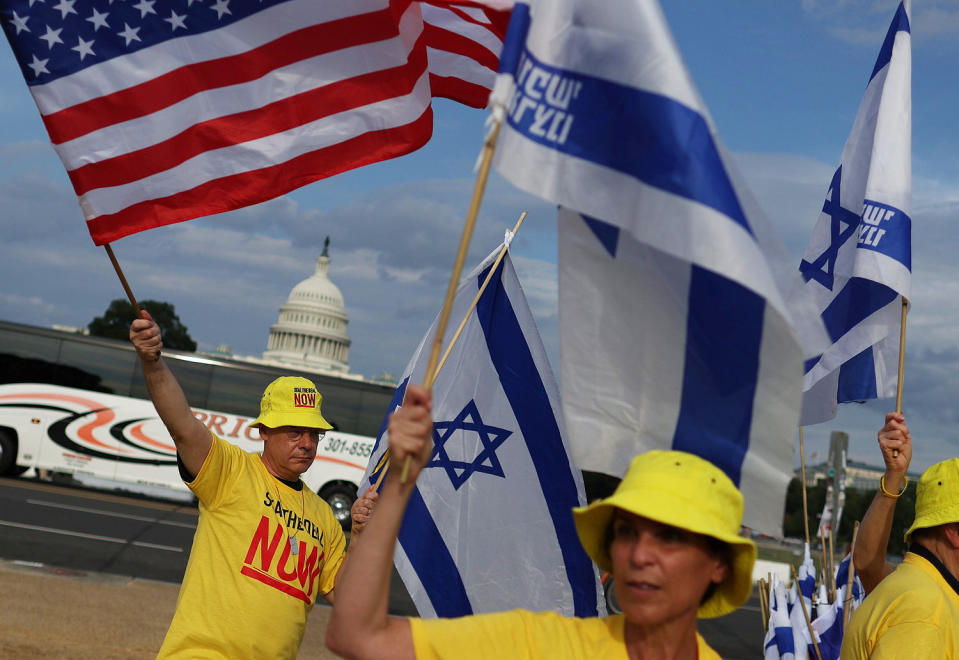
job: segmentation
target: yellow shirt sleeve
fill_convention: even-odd
[[[327,503],[317,497],[321,509],[323,512],[322,517],[326,544],[324,548],[324,563],[319,580],[319,594],[327,594],[334,588],[337,575],[345,558],[346,539],[341,526]]]
[[[213,440],[211,447],[199,471],[192,482],[188,482],[187,486],[208,509],[216,508],[221,502],[224,493],[230,489],[224,488],[227,483],[235,480],[237,471],[244,468],[243,450],[211,433]]]

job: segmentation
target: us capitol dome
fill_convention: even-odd
[[[285,304],[281,306],[277,322],[271,325],[267,350],[261,355],[264,361],[288,363],[343,374],[349,371],[348,361],[351,341],[346,331],[348,322],[343,297],[339,289],[328,277],[330,260],[328,254],[329,238],[327,236],[322,254],[318,257],[315,272],[292,289]]]

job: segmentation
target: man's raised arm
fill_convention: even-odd
[[[861,523],[853,558],[854,565],[867,594],[895,569],[886,559],[897,499],[906,486],[906,475],[912,456],[911,436],[902,413],[886,413],[885,426],[878,432],[878,442],[886,469],[880,486]]]
[[[148,391],[158,414],[168,430],[176,446],[178,454],[185,468],[195,477],[198,473],[212,445],[211,432],[194,416],[182,390],[172,373],[161,358],[162,344],[160,329],[146,310],[141,310],[140,317],[131,324],[129,337],[139,356]]]

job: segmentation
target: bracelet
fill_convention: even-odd
[[[880,489],[884,496],[888,497],[892,499],[898,499],[905,491],[907,487],[908,483],[908,477],[905,476],[903,477],[904,481],[902,488],[899,493],[893,494],[886,490],[884,483],[884,474],[880,479]]]

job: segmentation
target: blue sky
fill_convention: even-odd
[[[401,371],[440,305],[472,189],[472,168],[481,143],[485,113],[437,100],[434,136],[427,147],[409,156],[335,176],[260,206],[158,229],[118,241],[113,246],[137,297],[171,301],[203,351],[228,343],[237,354],[257,355],[264,350],[270,327],[292,286],[311,274],[325,236],[331,236],[331,276],[347,299],[352,370],[368,376]],[[663,8],[680,49],[721,136],[798,265],[897,2],[837,0],[803,2],[663,0]],[[914,432],[916,470],[959,452],[959,408],[953,402],[959,390],[959,283],[953,254],[959,242],[959,167],[956,110],[959,104],[959,2],[928,0],[913,7],[913,309],[908,326],[904,408]],[[0,47],[0,216],[4,239],[0,245],[0,318],[27,323],[84,326],[123,293],[103,249],[92,245],[67,177],[47,139],[35,107],[8,47]],[[468,262],[473,263],[495,247],[523,209],[530,214],[513,247],[513,257],[552,360],[558,371],[555,213],[551,206],[520,192],[494,175],[485,198]],[[830,430],[849,431],[852,458],[877,463],[875,433],[892,401],[843,406],[837,421],[806,428],[807,454],[823,459]]]

